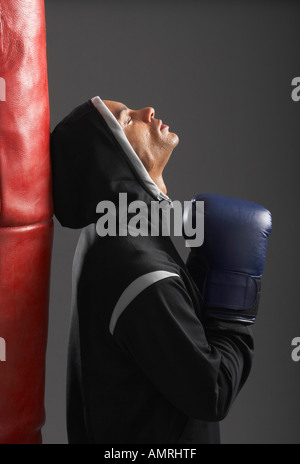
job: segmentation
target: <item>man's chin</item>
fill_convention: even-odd
[[[180,140],[177,134],[173,133],[168,134],[170,135],[171,143],[174,149],[177,145],[178,145]]]

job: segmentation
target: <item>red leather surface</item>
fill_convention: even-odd
[[[49,221],[38,225],[15,228],[0,228],[0,336],[6,340],[6,362],[0,362],[0,443],[18,444],[41,443],[41,428],[45,421],[44,400],[45,368],[45,360],[48,324],[49,278],[52,242],[53,222]]]
[[[49,148],[49,126],[50,122],[47,71],[44,1],[39,0],[0,0],[0,76],[6,81],[6,102],[0,102],[0,226],[9,226],[31,224],[47,219],[52,216],[52,207],[49,193],[50,171]]]
[[[53,233],[50,159],[49,152],[50,126],[47,69],[44,1],[38,0],[0,0],[0,76],[6,84],[5,101],[0,101],[0,337],[6,341],[6,360],[0,362],[0,444],[37,444],[42,442],[41,428],[45,420],[44,399],[45,377],[45,359],[47,339],[50,268]]]

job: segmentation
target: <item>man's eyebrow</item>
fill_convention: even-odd
[[[127,111],[129,109],[125,106],[123,106],[117,113],[117,119],[119,119],[121,115],[121,114],[123,111]]]

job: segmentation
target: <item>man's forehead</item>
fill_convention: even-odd
[[[107,100],[103,100],[103,101],[105,104],[114,115],[117,119],[118,119],[123,111],[128,111],[128,108],[125,104],[120,102]]]

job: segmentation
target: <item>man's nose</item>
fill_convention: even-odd
[[[150,107],[147,107],[142,110],[143,117],[146,122],[151,122],[151,121],[154,117],[155,116],[155,112],[154,108]]]

